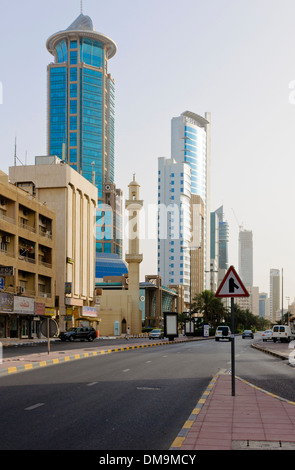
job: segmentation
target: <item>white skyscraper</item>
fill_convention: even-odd
[[[243,282],[246,287],[253,287],[253,236],[252,231],[242,229],[239,233],[239,274]]]
[[[191,168],[191,194],[200,196],[204,203],[204,264],[206,273],[205,280],[205,284],[206,288],[210,289],[210,202],[209,198],[210,192],[210,169],[211,147],[211,138],[210,134],[211,126],[211,114],[206,112],[205,118],[187,110],[179,116],[172,119],[171,128],[171,157],[180,163],[185,161]]]
[[[189,303],[190,269],[190,252],[189,248],[191,240],[191,169],[189,165],[183,162],[180,163],[173,159],[167,159],[162,157],[158,159],[158,272],[162,277],[162,281],[164,285],[175,284],[182,284],[185,288],[185,301]]]

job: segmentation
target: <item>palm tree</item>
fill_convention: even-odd
[[[213,292],[209,290],[204,290],[203,292],[195,296],[193,300],[192,309],[192,313],[199,313],[203,315],[203,319],[204,323],[207,323],[213,327],[216,327],[223,320],[227,313],[225,308],[222,302],[219,298],[216,298]]]

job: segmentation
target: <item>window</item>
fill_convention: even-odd
[[[70,64],[77,64],[78,56],[78,55],[77,51],[71,51],[70,54]]]

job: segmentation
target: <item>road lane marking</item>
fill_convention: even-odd
[[[44,403],[38,403],[29,407],[25,408],[26,411],[30,411],[35,409],[44,405]]]
[[[91,382],[93,383],[89,383],[86,385],[90,387],[97,384],[99,382]]]
[[[127,372],[131,370],[130,369],[127,369],[123,370],[123,372]]]

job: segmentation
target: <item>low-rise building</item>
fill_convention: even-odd
[[[46,206],[38,201],[33,193],[29,193],[9,182],[8,176],[0,170],[0,337],[21,338],[28,338],[34,336],[40,336],[40,328],[42,320],[46,318],[46,314],[54,316],[55,298],[55,272],[56,214]]]
[[[95,213],[97,205],[97,188],[90,182],[67,164],[55,156],[36,157],[35,165],[25,166],[14,166],[9,169],[9,177],[12,182],[22,187],[35,196],[41,202],[56,213],[56,305],[58,312],[59,327],[62,332],[69,327],[83,324],[98,327],[99,320],[94,301],[95,275]]]

